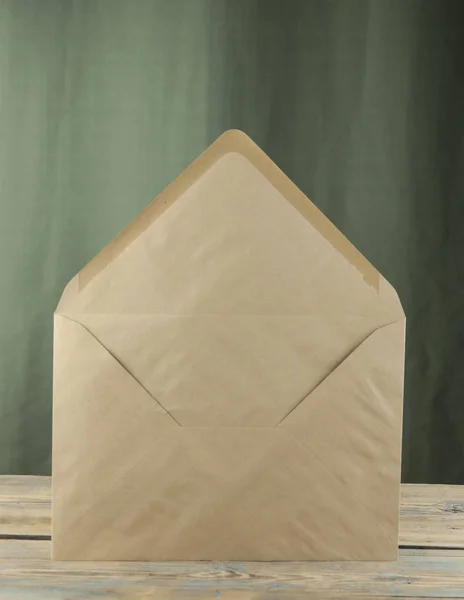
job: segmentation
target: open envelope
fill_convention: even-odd
[[[68,284],[55,314],[53,473],[53,555],[54,559],[103,560],[369,560],[395,559],[397,553],[404,356],[404,314],[395,290],[247,136],[237,131],[226,132],[177,179],[142,214]]]

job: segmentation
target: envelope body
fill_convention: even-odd
[[[52,555],[57,560],[395,560],[398,542],[405,317],[395,290],[255,144],[242,132],[230,131],[222,135],[127,228],[67,285],[55,314]]]

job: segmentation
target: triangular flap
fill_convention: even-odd
[[[230,130],[225,132],[212,144],[186,169],[125,229],[79,273],[80,285],[84,287],[113,260],[152,223],[158,218],[219,159],[229,153],[237,153],[243,156],[270,181],[270,182],[340,253],[360,271],[367,282],[374,287],[378,287],[379,273],[369,262],[332,223],[246,134],[239,130]]]
[[[385,323],[402,316],[402,309],[393,290],[369,263],[251,140],[239,132],[228,132],[221,137],[141,214],[138,219],[78,275],[77,295],[68,296],[65,306],[60,304],[60,312],[114,313],[195,314],[329,315],[360,316],[385,315]]]

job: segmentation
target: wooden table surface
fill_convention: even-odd
[[[402,491],[400,553],[398,562],[375,563],[266,563],[240,562],[221,563],[201,562],[179,563],[53,563],[49,560],[50,546],[50,479],[46,477],[0,476],[0,599],[68,600],[99,599],[129,600],[170,599],[204,600],[221,598],[225,600],[285,600],[323,598],[343,599],[432,598],[464,598],[464,486],[404,485]]]

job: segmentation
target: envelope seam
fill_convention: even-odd
[[[388,323],[377,328],[368,335],[339,362],[324,378],[297,403],[277,424],[276,427],[278,427],[307,399],[329,378],[354,354],[359,350],[361,346],[376,333],[380,330],[405,320],[406,319],[399,319],[389,323]]]
[[[114,355],[87,327],[78,321],[68,316],[68,315],[59,314],[57,315],[76,324],[83,328],[97,343],[105,349],[105,350],[120,366],[147,394],[164,412],[166,414],[180,427],[183,427],[168,410],[149,392],[146,388]]]

